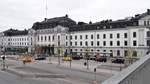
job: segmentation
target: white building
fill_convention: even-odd
[[[148,51],[150,40],[148,39],[150,36],[148,30],[149,32],[150,24],[150,10],[148,9],[146,13],[136,15],[133,17],[123,19],[115,21],[110,20],[106,20],[99,22],[95,23],[91,23],[91,22],[88,24],[83,22],[79,22],[77,25],[75,21],[74,21],[67,17],[69,16],[67,15],[63,17],[59,17],[48,19],[43,20],[45,21],[34,23],[31,29],[29,29],[28,34],[23,37],[22,36],[18,37],[12,36],[14,37],[8,37],[4,36],[1,34],[0,40],[2,43],[0,44],[3,48],[4,44],[6,44],[9,46],[15,46],[13,47],[20,46],[27,46],[28,48],[28,52],[33,53],[41,53],[45,53],[49,52],[58,53],[58,48],[63,48],[63,52],[68,51],[76,52],[80,52],[84,51],[88,48],[92,52],[111,52],[113,56],[127,56],[129,51],[133,51],[136,56],[136,57],[145,56],[145,55]],[[19,38],[23,38],[25,39],[23,40],[14,40],[12,39],[17,39]],[[55,50],[51,51],[50,51],[53,47],[54,49]],[[7,42],[2,41],[5,37],[5,41]],[[19,43],[23,44],[19,46]],[[83,53],[79,53],[77,54],[81,54]],[[27,40],[25,40],[26,37]]]

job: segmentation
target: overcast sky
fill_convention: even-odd
[[[115,20],[120,19],[137,14],[146,12],[147,9],[150,8],[150,0],[47,0],[48,2],[48,9],[47,18],[49,18],[63,16],[66,14],[68,14],[70,18],[71,18],[76,21],[80,21],[89,22],[89,21],[96,22],[107,19],[111,19]],[[31,28],[34,22],[38,21],[42,21],[46,17],[45,8],[45,0],[0,0],[0,31],[2,31],[6,30],[10,28],[19,29],[21,30],[26,28],[27,29]]]

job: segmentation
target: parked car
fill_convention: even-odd
[[[34,56],[34,59],[37,60],[46,60],[47,55],[43,54],[38,54]]]
[[[122,58],[117,58],[113,60],[112,59],[112,63],[124,64],[125,60]]]
[[[73,55],[72,58],[74,60],[79,60],[83,58],[82,56],[78,55]]]
[[[101,56],[97,59],[96,60],[96,61],[103,62],[107,62],[107,57],[105,56]]]

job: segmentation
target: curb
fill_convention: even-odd
[[[46,73],[42,74],[38,73],[27,73],[20,71],[18,71],[14,69],[7,69],[3,71],[19,76],[25,78],[64,78],[67,76],[63,74],[50,74]]]

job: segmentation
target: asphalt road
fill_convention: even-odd
[[[0,73],[0,80],[0,84],[91,84],[91,83],[94,79],[95,75],[94,72],[88,72],[80,70],[67,68],[52,64],[42,63],[29,63],[31,64],[27,64],[26,66],[35,68],[40,69],[51,72],[52,73],[60,74],[64,74],[68,76],[65,78],[48,78],[50,79],[46,78],[20,78],[16,76],[11,74],[5,73]],[[96,76],[96,78],[98,82],[99,83],[100,83],[109,78],[110,77],[112,77],[109,74],[99,73]],[[22,66],[22,63],[17,61],[9,62],[8,61],[6,62],[10,64],[14,65],[13,64],[17,65]],[[3,83],[1,83],[1,81],[2,79],[3,81]],[[4,75],[4,76],[3,78],[3,75]],[[5,80],[3,80],[4,78]],[[1,74],[4,74],[2,75]],[[10,81],[7,81],[8,80]]]
[[[0,71],[0,84],[87,84],[85,83],[77,83],[77,81],[72,81],[67,79],[55,78],[48,78],[50,79],[46,78],[29,78],[31,79],[27,78],[22,78],[12,74],[5,72]]]

